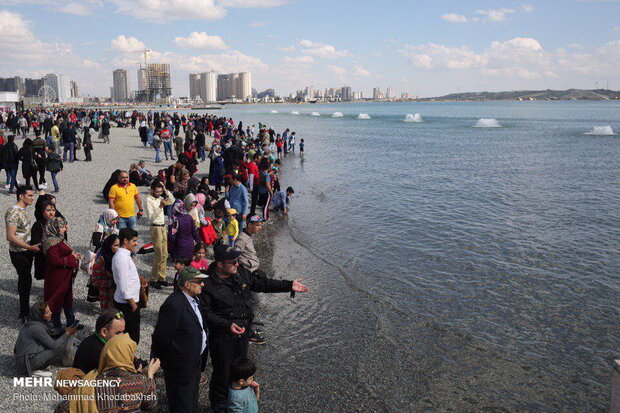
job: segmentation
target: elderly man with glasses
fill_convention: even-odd
[[[280,292],[306,292],[310,290],[299,281],[277,280],[259,276],[240,266],[238,262],[241,250],[221,244],[214,248],[215,261],[210,265],[207,271],[209,277],[205,280],[200,297],[203,313],[209,329],[209,348],[213,370],[211,378],[209,394],[212,411],[216,413],[225,412],[228,395],[230,364],[237,358],[247,356],[248,347],[254,315],[251,306],[251,292],[275,293]]]
[[[118,175],[118,182],[109,189],[108,199],[109,207],[117,212],[119,216],[119,221],[117,225],[117,229],[130,228],[135,230],[137,226],[137,219],[143,215],[143,208],[142,203],[138,189],[134,184],[129,182],[129,176],[128,172],[123,170]],[[139,210],[137,215],[135,209],[136,204]]]

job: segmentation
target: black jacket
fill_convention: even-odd
[[[99,358],[105,344],[94,333],[82,341],[77,349],[73,363],[73,367],[81,370],[86,373],[98,368]]]
[[[15,165],[19,163],[18,149],[17,145],[13,142],[7,142],[2,149],[2,153],[3,161],[4,165]]]
[[[249,327],[253,319],[253,311],[250,305],[251,299],[251,292],[261,292],[270,293],[291,291],[293,282],[288,280],[278,280],[267,278],[262,278],[239,266],[237,274],[226,279],[221,278],[215,274],[215,268],[216,262],[212,262],[207,271],[209,278],[205,279],[200,298],[203,309],[203,313],[210,331],[215,334],[232,334],[229,327],[234,323],[241,327]]]
[[[166,373],[188,378],[192,375],[187,374],[187,369],[205,369],[208,351],[206,347],[202,355],[200,351],[202,343],[202,330],[197,315],[181,290],[172,293],[165,301],[160,308],[157,322],[152,337],[152,350],[151,357],[160,358],[162,367]],[[202,324],[206,327],[204,320]]]

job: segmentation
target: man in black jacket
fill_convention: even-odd
[[[204,279],[209,278],[192,267],[187,267],[179,273],[178,280],[179,290],[172,293],[166,300],[160,308],[157,322],[152,337],[152,358],[159,358],[163,367],[169,412],[193,413],[198,410],[198,391],[201,374],[206,364],[208,352],[206,328],[197,298],[201,291]]]
[[[123,313],[112,309],[107,309],[97,318],[95,326],[95,332],[90,336],[82,340],[76,352],[73,363],[73,367],[81,370],[86,373],[98,368],[100,355],[107,341],[108,341],[116,335],[123,334],[125,329],[125,321]]]
[[[283,292],[306,292],[310,290],[298,281],[278,280],[260,277],[239,266],[237,259],[242,252],[238,249],[221,244],[214,248],[215,261],[210,265],[207,271],[209,277],[205,281],[205,285],[200,296],[204,314],[210,334],[209,341],[209,347],[213,369],[210,384],[209,396],[213,413],[225,412],[229,386],[229,372],[231,363],[237,358],[247,356],[248,344],[250,336],[253,314],[251,306],[251,291],[268,293]]]

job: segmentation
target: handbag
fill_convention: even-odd
[[[96,258],[96,254],[93,251],[89,250],[84,254],[80,264],[80,269],[86,273],[87,274],[92,275],[92,269],[94,262]]]

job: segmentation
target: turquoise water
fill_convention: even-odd
[[[324,395],[335,388],[362,386],[369,397],[352,396],[354,405],[365,406],[365,411],[420,410],[594,411],[608,408],[611,360],[618,355],[620,253],[620,136],[585,134],[597,126],[609,126],[620,132],[620,102],[470,102],[460,103],[365,104],[244,106],[226,107],[221,114],[258,125],[258,120],[282,132],[287,126],[306,141],[306,157],[287,156],[282,183],[296,188],[289,220],[281,225],[298,244],[295,248],[283,239],[280,261],[286,271],[302,274],[316,287],[307,309],[296,308],[296,317],[312,327],[302,329],[295,338],[280,337],[294,347],[301,340],[312,344],[299,347],[305,360],[290,352],[286,357],[304,367],[308,382],[333,375],[333,382],[307,385]],[[495,119],[501,127],[487,128],[474,127],[480,119]],[[421,114],[422,123],[403,122],[407,114]],[[353,366],[333,360],[356,354]],[[324,408],[293,411],[326,411],[335,401],[327,397]],[[272,315],[278,323],[299,325],[278,314]],[[297,386],[293,381],[279,383],[283,388]],[[267,354],[264,363],[278,365]],[[294,259],[308,253],[306,260]]]

